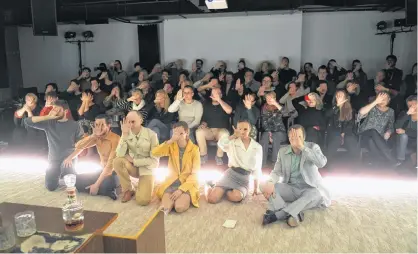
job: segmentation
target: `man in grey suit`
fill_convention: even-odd
[[[305,131],[303,127],[299,125],[293,125],[289,130],[288,134],[290,145],[282,148],[279,151],[277,161],[268,181],[262,187],[262,191],[268,202],[268,208],[263,218],[263,226],[279,220],[286,220],[288,225],[295,228],[305,218],[302,211],[321,206],[328,207],[331,202],[330,194],[322,183],[322,178],[317,168],[322,168],[327,163],[327,159],[323,154],[320,148],[317,144],[309,142],[305,142]]]

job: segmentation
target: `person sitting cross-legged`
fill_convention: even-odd
[[[119,143],[116,149],[116,157],[113,162],[113,167],[119,177],[123,195],[122,198],[122,203],[130,201],[133,196],[136,195],[136,202],[140,205],[144,206],[149,204],[151,200],[154,187],[154,181],[153,170],[158,167],[158,159],[151,154],[151,152],[159,143],[156,133],[149,129],[142,126],[143,118],[140,111],[133,110],[129,112],[121,124],[122,135]],[[139,178],[137,192],[135,194],[130,177]]]
[[[100,164],[103,169],[97,172],[81,174],[77,174],[76,187],[79,192],[87,192],[92,195],[97,195],[108,196],[115,200],[117,198],[116,194],[117,180],[116,173],[113,173],[113,162],[116,156],[116,148],[120,140],[120,136],[110,131],[112,121],[110,117],[103,114],[97,116],[95,119],[92,136],[90,135],[77,142],[75,147],[75,151],[66,158],[63,163],[64,167],[71,168],[73,160],[85,149],[96,146],[100,157]]]
[[[202,121],[199,127],[196,131],[196,137],[197,143],[199,147],[201,156],[201,163],[204,164],[208,161],[207,145],[206,141],[211,140],[219,141],[220,137],[226,134],[229,134],[228,130],[230,123],[230,115],[232,112],[232,108],[226,102],[222,100],[222,93],[220,88],[213,88],[211,91],[211,101],[206,102],[203,106],[203,114]],[[223,165],[223,151],[218,147],[217,153],[215,159],[218,166]]]
[[[186,122],[181,121],[173,125],[173,134],[171,139],[158,146],[152,150],[152,155],[156,157],[168,156],[169,160],[168,164],[169,174],[165,181],[159,187],[156,191],[156,195],[162,200],[162,208],[167,214],[174,208],[176,212],[181,213],[189,209],[190,203],[195,207],[199,207],[199,198],[200,198],[197,174],[200,169],[200,157],[198,148],[189,138],[189,128]]]
[[[330,194],[326,188],[322,185],[322,178],[317,168],[322,168],[327,163],[327,159],[323,154],[320,148],[317,144],[309,142],[305,142],[305,132],[303,126],[295,124],[289,128],[288,134],[290,145],[280,149],[277,161],[268,181],[261,186],[261,190],[268,201],[268,208],[263,218],[263,225],[269,224],[279,220],[286,220],[288,225],[292,227],[298,226],[300,222],[304,220],[304,215],[302,211],[313,208],[323,206],[328,207],[331,203]]]
[[[248,192],[250,175],[252,172],[254,179],[254,193],[255,195],[259,193],[259,180],[261,176],[262,158],[263,151],[261,145],[249,136],[251,127],[251,124],[246,120],[241,120],[238,123],[233,135],[232,136],[224,135],[221,138],[218,142],[218,146],[227,153],[229,163],[228,164],[229,168],[225,173],[222,179],[216,183],[214,187],[207,190],[206,197],[208,202],[214,204],[219,202],[226,192],[227,200],[234,202],[240,202],[245,198]]]

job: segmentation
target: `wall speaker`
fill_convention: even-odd
[[[56,3],[56,0],[31,0],[32,20],[33,30],[34,36],[58,36],[57,27]]]

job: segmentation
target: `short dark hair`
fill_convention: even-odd
[[[67,101],[63,100],[59,100],[55,101],[53,105],[56,106],[61,107],[65,110],[68,110],[69,109],[69,105],[68,105]]]
[[[289,64],[290,62],[290,61],[288,57],[284,56],[283,58],[282,56],[282,60],[286,59],[288,62]]]
[[[328,88],[328,82],[324,80],[320,80],[318,83],[317,87],[318,85],[318,87],[322,84],[326,84]]]
[[[226,75],[234,75],[234,73],[230,71],[228,71],[227,70]]]
[[[194,88],[192,86],[188,85],[186,85],[183,89],[183,90],[187,88],[192,90],[194,93]]]
[[[311,66],[312,69],[313,65],[311,62],[306,62],[304,65],[304,67],[307,65]]]
[[[388,55],[386,58],[386,60],[392,59],[396,64],[397,61],[397,57],[394,55]]]
[[[288,135],[293,129],[296,130],[301,129],[303,134],[304,140],[306,136],[306,134],[305,130],[303,126],[299,124],[295,124],[291,126],[290,126],[288,130]]]
[[[93,97],[94,93],[91,89],[86,89],[82,92],[88,95],[92,95]]]
[[[134,65],[134,69],[135,68],[138,66],[140,66],[140,62],[136,62]]]
[[[90,80],[90,84],[92,81],[95,81],[100,84],[98,78],[94,77],[93,76]]]
[[[203,64],[203,60],[201,59],[196,59],[195,63],[196,61],[196,63],[201,62],[202,66]]]
[[[270,81],[273,81],[273,79],[271,75],[267,74],[265,75],[263,75],[262,80],[267,77],[270,78]]]
[[[83,71],[87,71],[91,73],[91,69],[88,67],[83,67],[82,69],[82,73]]]
[[[163,69],[162,72],[162,73],[166,72],[169,76],[170,75],[170,71],[166,69]]]
[[[45,85],[45,90],[49,87],[47,86],[52,86],[55,91],[58,91],[58,87],[56,83],[49,83]]]
[[[189,131],[189,128],[187,123],[183,121],[178,121],[180,122],[175,123],[172,125],[172,129],[179,128],[177,127],[182,127],[185,131]]]
[[[122,71],[122,64],[120,60],[116,60],[113,62],[118,62],[121,68]]]
[[[103,114],[99,114],[99,115],[95,117],[95,120],[104,119],[107,125],[111,125],[112,123],[112,119],[107,115]]]
[[[52,98],[58,98],[57,93],[54,91],[49,91],[51,92],[47,92],[45,95],[45,98],[49,97]]]
[[[319,70],[324,69],[325,70],[328,68],[324,65],[322,65],[318,68],[318,73],[319,71]]]
[[[417,101],[417,95],[411,95],[407,97],[406,102],[415,101]]]
[[[254,71],[251,69],[247,69],[245,72],[245,73],[250,72],[253,74],[254,74]]]

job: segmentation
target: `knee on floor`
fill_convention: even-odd
[[[219,202],[221,199],[222,198],[216,195],[210,194],[207,197],[207,202],[211,204],[215,204]]]
[[[145,206],[149,205],[149,204],[151,200],[151,198],[137,197],[136,198],[136,203],[141,206]]]
[[[227,196],[226,194],[228,200],[232,202],[241,202],[243,200],[243,196],[241,192],[237,190],[233,189],[235,190],[229,191],[227,192]]]
[[[55,191],[58,187],[58,182],[47,182],[46,181],[45,186],[48,191]]]
[[[182,204],[175,204],[175,211],[178,213],[182,213],[188,210],[189,206]]]

